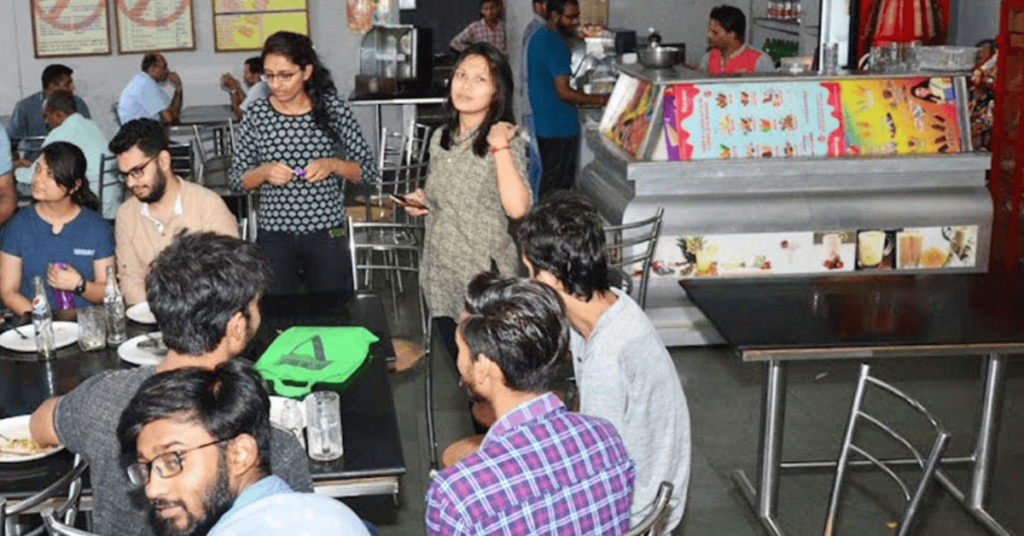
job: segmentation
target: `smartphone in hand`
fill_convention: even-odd
[[[423,210],[429,210],[429,207],[426,206],[417,202],[411,201],[403,197],[393,194],[388,194],[391,199],[400,205],[404,207],[410,207]]]

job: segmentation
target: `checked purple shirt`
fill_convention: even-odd
[[[429,535],[509,535],[599,535],[618,536],[630,528],[629,514],[635,477],[635,467],[614,427],[606,420],[568,412],[556,396],[549,392],[520,406],[501,417],[489,431],[477,452],[443,471],[433,480],[427,493],[426,523]]]

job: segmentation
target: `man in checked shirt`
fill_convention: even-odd
[[[561,302],[556,293],[545,285],[523,279],[503,279],[487,273],[478,275],[468,286],[465,312],[456,331],[459,375],[471,394],[490,403],[499,419],[490,429],[477,452],[439,473],[427,492],[426,522],[428,535],[619,535],[630,529],[630,509],[635,473],[634,465],[614,427],[606,420],[569,412],[549,390],[557,368],[568,352],[569,326],[561,311]]]

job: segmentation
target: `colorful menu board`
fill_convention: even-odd
[[[664,141],[669,160],[731,159],[736,158],[776,158],[908,154],[953,153],[963,151],[958,110],[960,96],[951,77],[910,77],[890,79],[847,79],[814,82],[786,81],[678,84],[666,88],[663,97]]]

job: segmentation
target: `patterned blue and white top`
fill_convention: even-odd
[[[356,121],[349,104],[335,95],[329,95],[326,100],[331,115],[331,125],[342,142],[338,148],[329,135],[316,125],[312,112],[299,115],[285,115],[273,108],[268,99],[255,101],[246,112],[237,132],[237,141],[231,172],[231,187],[237,191],[242,191],[242,176],[252,169],[269,162],[280,162],[292,168],[304,168],[318,158],[339,158],[360,163],[362,183],[374,179],[378,173],[376,163]],[[265,183],[260,187],[260,214],[258,225],[261,230],[307,234],[339,226],[344,220],[341,177],[334,177],[316,182],[293,180],[282,186]]]

